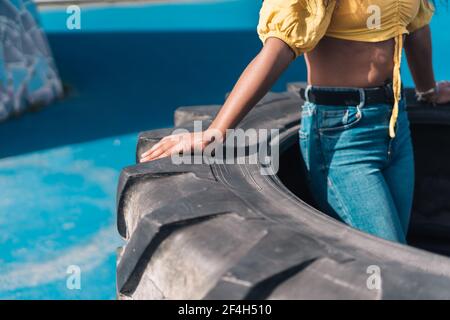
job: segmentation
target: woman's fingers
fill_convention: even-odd
[[[142,154],[141,153],[141,158],[144,158],[148,156],[153,152],[157,150],[157,149],[161,147],[162,143],[163,140],[161,140],[154,145],[148,150]]]
[[[171,148],[163,152],[163,153],[156,157],[151,160],[157,160],[166,157],[173,155],[171,154],[179,153],[183,151],[183,148],[179,143]]]
[[[166,149],[167,146],[169,146],[175,143],[177,143],[171,139],[168,139],[164,138],[161,140],[153,146],[147,151],[141,155],[141,160],[145,159],[146,158],[153,158],[155,153],[159,153],[161,149]]]
[[[436,102],[438,104],[446,104],[450,102],[450,82],[448,81],[442,81],[438,83],[438,87],[439,89],[437,93],[437,97]]]
[[[154,157],[154,154],[160,152],[160,150],[164,150],[173,142],[167,141],[162,141],[158,143],[158,144],[153,150],[149,150],[150,152],[145,156],[148,157]]]
[[[159,148],[165,143],[170,142],[168,141],[173,141],[173,136],[167,136],[163,138],[159,141],[159,142],[154,145],[148,150],[141,155],[141,159],[142,158],[146,157],[150,155]]]
[[[148,156],[150,153],[157,149],[160,145],[159,141],[158,143],[157,143],[154,145],[148,150],[142,154],[141,153],[141,158]]]
[[[150,149],[141,155],[141,159],[140,157],[141,162],[145,159],[151,158],[151,157],[153,153],[159,151],[162,146],[162,144],[161,143],[157,143]]]
[[[159,146],[146,156],[145,157],[141,157],[140,162],[144,162],[152,160],[154,160],[160,156],[162,154],[173,147],[174,143],[175,142],[166,142],[159,145]]]
[[[441,81],[437,83],[439,84],[438,85],[439,89],[448,89],[450,86],[450,81]]]
[[[168,136],[162,139],[152,147],[141,155],[140,162],[145,162],[160,159],[164,157],[170,156],[175,153],[182,153],[199,150],[202,150],[205,144],[204,140],[203,133],[196,133],[192,134],[190,133],[188,134],[184,134],[174,135]]]

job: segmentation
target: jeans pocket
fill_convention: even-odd
[[[319,132],[324,133],[328,132],[329,133],[337,132],[351,128],[355,126],[362,118],[362,113],[359,107],[353,106],[348,107],[327,107],[321,108],[318,114],[318,128]]]

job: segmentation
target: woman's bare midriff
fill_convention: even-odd
[[[317,86],[350,87],[371,87],[383,85],[387,80],[391,80],[394,66],[393,59],[395,46],[395,42],[393,39],[381,42],[363,42],[344,40],[327,37],[323,37],[315,49],[305,55],[308,69],[308,83]]]

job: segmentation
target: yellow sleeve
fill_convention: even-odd
[[[420,7],[419,11],[417,15],[408,27],[408,32],[413,32],[429,24],[431,20],[434,13],[435,9],[434,5],[428,0],[421,0]]]
[[[309,51],[313,49],[324,35],[328,28],[336,2],[335,0],[264,0],[260,11],[260,15],[257,30],[259,37],[263,43],[270,37],[275,37],[280,39],[286,43],[294,52],[296,56]]]

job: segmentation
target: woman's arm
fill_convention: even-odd
[[[209,129],[218,129],[224,136],[226,129],[235,127],[257,102],[268,92],[271,87],[294,58],[294,54],[290,48],[282,41],[276,38],[269,38],[260,52],[246,68],[235,85],[227,100],[212,123]]]
[[[424,97],[427,101],[435,103],[448,103],[450,100],[450,86],[448,82],[442,82],[437,85],[435,79],[433,70],[432,59],[431,31],[429,25],[428,25],[413,32],[407,36],[405,44],[405,50],[410,70],[418,92],[426,92],[434,88],[437,88],[437,92],[432,92]]]
[[[206,132],[200,134],[196,133],[182,134],[168,136],[164,138],[141,156],[140,162],[144,162],[158,159],[176,153],[191,151],[193,149],[202,149],[211,142],[211,137],[217,137],[217,133],[224,137],[227,129],[234,128],[250,110],[268,91],[282,73],[294,59],[295,55],[288,45],[276,38],[269,38],[260,52],[251,62],[243,72],[218,114]],[[213,135],[207,133],[214,131]]]
[[[432,65],[432,54],[431,33],[429,25],[424,27],[413,32],[407,36],[405,43],[405,50],[410,70],[416,85],[416,89],[421,92],[426,91],[434,87],[436,83]]]

